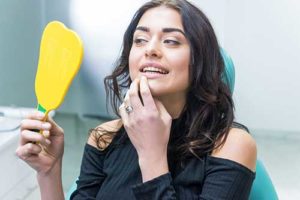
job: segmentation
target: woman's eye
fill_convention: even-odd
[[[137,44],[141,44],[147,42],[145,39],[140,38],[136,38],[135,40],[134,38],[134,43]]]
[[[181,43],[175,40],[166,39],[168,40],[164,40],[164,43],[172,45],[178,45]]]

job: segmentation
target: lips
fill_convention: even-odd
[[[145,65],[144,63],[140,69],[140,72],[145,73],[153,73],[164,74],[168,74],[169,72],[168,70],[163,67],[159,64],[155,63],[145,63]]]
[[[142,69],[142,72],[146,73],[150,72],[155,73],[167,74],[168,72],[162,69],[153,67],[146,67]]]

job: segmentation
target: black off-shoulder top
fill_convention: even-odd
[[[241,164],[230,160],[214,157],[207,155],[200,159],[196,158],[189,159],[184,166],[178,165],[174,159],[168,159],[170,172],[143,183],[141,173],[138,162],[138,156],[136,150],[128,138],[125,142],[120,142],[122,137],[115,137],[110,144],[105,150],[101,151],[86,143],[82,160],[80,175],[77,181],[77,188],[72,194],[70,199],[77,200],[90,200],[94,199],[113,200],[149,200],[179,199],[186,200],[198,199],[205,200],[239,200],[248,199],[253,181],[255,177],[255,173]]]

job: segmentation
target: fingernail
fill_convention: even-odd
[[[43,131],[43,136],[46,138],[48,138],[50,134],[49,135],[49,131]]]
[[[50,143],[52,142],[48,139],[45,140],[48,145],[52,144]]]
[[[44,129],[49,129],[51,125],[48,123],[43,123],[42,126]]]
[[[44,117],[45,114],[39,111],[37,114],[38,117]]]

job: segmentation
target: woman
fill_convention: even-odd
[[[116,112],[121,118],[101,125],[92,130],[84,151],[80,174],[77,184],[77,190],[72,194],[71,199],[247,199],[255,176],[256,148],[255,142],[245,130],[233,122],[233,103],[229,89],[222,81],[224,65],[213,29],[205,15],[197,8],[185,0],[155,0],[143,5],[137,12],[125,32],[121,57],[111,76],[106,77],[105,84]],[[36,170],[41,192],[42,199],[63,199],[61,179],[61,162],[63,154],[63,130],[51,119],[44,123],[40,122],[43,117],[42,113],[34,113],[22,122],[20,145],[16,154]],[[43,130],[44,137],[28,130],[37,129]],[[122,92],[128,90],[122,103]],[[32,141],[41,143],[39,145],[31,143]]]

